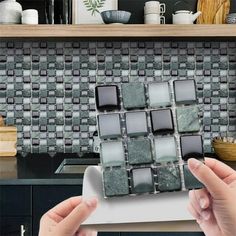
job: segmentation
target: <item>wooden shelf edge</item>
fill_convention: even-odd
[[[229,25],[225,24],[221,25],[152,25],[136,24],[129,24],[125,25],[0,25],[0,39],[5,38],[136,38],[157,38],[166,37],[170,38],[181,37],[236,37],[236,25]]]

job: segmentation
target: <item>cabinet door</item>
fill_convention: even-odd
[[[120,233],[116,232],[115,233],[113,232],[100,232],[99,231],[98,236],[120,236]]]
[[[141,232],[143,233],[139,232],[123,232],[122,231],[121,236],[204,236],[204,233],[198,232],[194,233],[196,232],[158,232],[160,233],[156,232]]]
[[[32,231],[31,224],[31,217],[0,217],[0,235],[5,236],[17,236],[15,235],[24,236],[31,236]]]
[[[50,209],[62,201],[73,196],[77,196],[82,194],[82,186],[80,185],[76,186],[72,185],[62,186],[57,186],[53,185],[55,186],[33,186],[32,197],[33,195],[33,209],[32,207],[33,213],[33,235],[37,236],[38,234],[40,218],[45,213]]]
[[[12,185],[10,186],[0,186],[0,216],[31,216],[31,186],[17,185],[17,186]]]

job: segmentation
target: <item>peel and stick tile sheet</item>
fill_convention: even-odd
[[[199,120],[199,108],[197,102],[196,85],[194,80],[172,80],[168,82],[137,83],[139,82],[118,85],[112,84],[97,85],[95,89],[98,131],[100,142],[100,153],[103,176],[104,196],[109,197],[127,195],[145,194],[148,193],[154,194],[162,192],[177,191],[182,191],[188,189],[202,188],[201,183],[196,180],[188,169],[187,161],[191,156],[203,161],[204,159],[202,133],[202,125]]]

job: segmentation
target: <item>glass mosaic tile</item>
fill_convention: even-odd
[[[99,115],[98,120],[99,131],[100,137],[104,139],[111,138],[120,137],[121,135],[120,117],[119,114],[106,114],[104,115]]]
[[[186,161],[190,158],[194,158],[201,159],[203,158],[203,151],[202,140],[202,136],[200,135],[186,135],[180,137],[181,150],[182,154],[182,158]]]
[[[177,145],[176,141],[174,137],[162,137],[160,138],[156,138],[154,139],[155,153],[155,161],[158,163],[167,162],[171,162],[178,161],[177,150]]]
[[[150,112],[152,128],[152,132],[155,134],[163,134],[174,133],[174,127],[172,111],[169,109],[164,109],[162,110],[155,110]]]
[[[185,188],[189,190],[192,189],[196,189],[204,187],[202,183],[197,180],[192,174],[188,168],[188,166],[186,165],[184,165],[183,170],[184,174],[184,178]]]
[[[119,99],[118,90],[117,86],[97,86],[96,89],[96,100],[97,108],[100,110],[112,110],[119,109]]]
[[[154,192],[154,185],[152,169],[150,168],[139,168],[137,169],[133,169],[131,173],[132,189],[132,193],[147,193]]]
[[[149,105],[149,106],[154,108],[156,107],[160,107],[167,106],[171,105],[171,96],[169,86],[170,85],[166,82],[158,83],[150,83],[148,87]]]
[[[185,104],[191,104],[196,102],[196,88],[195,81],[193,80],[175,80],[174,83],[175,99],[176,103]]]
[[[101,154],[102,162],[103,166],[121,166],[125,165],[125,154],[123,145],[121,141],[117,141],[115,142],[102,142],[101,145]]]
[[[127,135],[133,137],[135,136],[146,135],[148,131],[147,126],[147,120],[146,113],[144,112],[129,112],[125,114],[126,127],[127,131]]]

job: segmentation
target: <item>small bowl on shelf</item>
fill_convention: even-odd
[[[130,19],[131,13],[127,11],[113,10],[108,10],[100,13],[104,23],[107,24],[124,24],[128,23]]]
[[[236,24],[236,13],[231,13],[227,15],[226,19],[226,23],[229,24]]]
[[[236,144],[233,138],[220,138],[216,137],[218,138],[214,138],[212,142],[212,145],[215,151],[215,152],[219,158],[225,161],[236,161]]]

